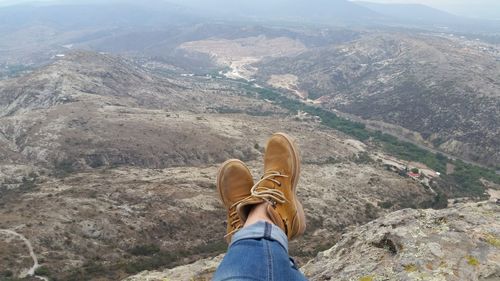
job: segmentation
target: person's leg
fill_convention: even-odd
[[[242,162],[231,161],[222,167],[219,172],[217,188],[228,214],[228,231],[227,238],[232,237],[228,252],[216,272],[214,277],[215,281],[234,280],[292,281],[305,279],[288,255],[288,239],[292,239],[302,234],[305,229],[305,218],[303,209],[296,195],[296,188],[300,172],[300,165],[298,149],[288,136],[278,132],[272,136],[267,144],[264,159],[264,173],[260,180],[252,186],[248,170]]]
[[[302,273],[298,270],[293,261],[288,254],[288,240],[286,234],[280,228],[273,224],[267,214],[267,203],[263,203],[254,207],[250,213],[243,229],[237,232],[233,237],[227,253],[215,274],[213,281],[240,280],[271,281],[301,281],[306,280]]]
[[[264,202],[253,206],[244,225],[245,227],[248,226],[252,225],[260,221],[269,222],[267,223],[273,224],[273,223],[269,217],[267,209],[268,203]]]

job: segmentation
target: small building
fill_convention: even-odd
[[[420,173],[417,173],[409,172],[406,174],[410,177],[418,179],[420,177]]]

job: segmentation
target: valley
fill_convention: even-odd
[[[387,34],[381,33],[330,48],[318,48],[295,55],[283,55],[280,59],[269,56],[261,64],[249,59],[247,68],[253,68],[257,74],[246,78],[264,83],[286,92],[292,93],[300,99],[312,103],[319,104],[324,108],[357,117],[366,122],[377,121],[397,126],[409,130],[405,137],[410,136],[412,141],[465,159],[494,167],[499,160],[496,155],[497,123],[499,94],[498,82],[499,78],[498,48],[492,45],[472,44],[465,40],[444,39],[430,35]],[[448,49],[451,44],[454,56],[444,55],[443,49]],[[476,64],[466,74],[464,66],[472,62]],[[387,130],[388,126],[383,126],[379,129],[398,135],[398,130]],[[225,56],[235,56],[231,52]],[[198,50],[203,53],[209,50]]]
[[[156,75],[121,58],[85,52],[77,52],[60,59],[54,64],[26,76],[3,82],[2,118],[0,124],[7,149],[4,155],[10,155],[2,164],[1,229],[16,229],[30,240],[39,256],[43,275],[55,280],[80,280],[84,278],[104,278],[117,279],[142,270],[173,266],[194,261],[199,258],[224,252],[225,246],[219,234],[224,233],[223,213],[215,193],[215,176],[218,163],[233,157],[248,161],[255,175],[259,174],[259,163],[266,137],[276,131],[286,131],[294,136],[302,149],[304,169],[300,193],[309,218],[308,235],[292,244],[292,254],[303,262],[334,243],[346,228],[369,221],[391,210],[408,207],[446,207],[446,197],[481,196],[483,191],[466,190],[446,176],[432,183],[430,188],[419,182],[387,170],[383,163],[375,160],[387,152],[387,136],[368,131],[364,127],[316,107],[267,89],[236,81],[218,78],[209,79],[193,77],[176,78]],[[35,86],[19,92],[14,90],[19,83]],[[402,159],[421,161],[414,154]],[[52,83],[36,86],[50,76]],[[378,136],[377,142],[368,140],[365,136]],[[24,269],[20,267],[11,272],[17,275]],[[396,146],[405,144],[389,138]],[[301,111],[307,112],[304,118],[296,114]]]
[[[266,140],[273,132],[287,132],[301,149],[302,171],[297,191],[306,211],[307,229],[305,235],[290,243],[290,253],[310,280],[342,280],[371,281],[386,280],[495,281],[500,278],[498,209],[500,197],[500,51],[497,22],[459,17],[422,5],[373,4],[348,1],[259,1],[237,4],[226,0],[167,2],[152,0],[137,2],[123,0],[111,3],[89,2],[12,5],[0,8],[0,281],[143,280],[209,280],[227,249],[224,239],[225,214],[215,187],[217,168],[227,159],[236,158],[247,162],[255,181],[261,176]]]
[[[347,226],[363,223],[393,209],[410,206],[433,206],[436,195],[418,182],[389,171],[375,161],[376,146],[367,147],[349,136],[308,119],[295,119],[296,112],[262,96],[257,99],[241,87],[239,82],[199,79],[195,77],[175,78],[160,77],[119,58],[91,53],[78,52],[61,59],[54,64],[24,77],[4,82],[1,126],[9,148],[5,153],[13,154],[2,165],[1,229],[14,229],[29,238],[38,255],[43,272],[51,279],[76,280],[83,278],[120,278],[142,270],[190,262],[198,258],[223,252],[223,212],[216,196],[214,181],[218,163],[233,157],[248,161],[255,175],[259,174],[259,162],[267,136],[276,131],[287,131],[300,143],[304,165],[301,193],[309,218],[309,234],[292,244],[292,251],[302,262],[313,256],[318,250],[331,246]],[[36,86],[20,93],[8,87],[27,81]],[[53,86],[38,87],[36,81],[43,81],[52,76]],[[47,87],[62,96],[43,95]],[[23,268],[11,269],[16,276]],[[38,99],[25,98],[29,92]],[[132,84],[141,89],[138,95]],[[213,107],[213,99],[217,100],[218,107]],[[154,124],[154,129],[146,124]]]

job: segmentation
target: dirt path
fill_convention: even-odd
[[[0,233],[3,233],[17,237],[23,241],[27,247],[29,251],[29,253],[33,261],[33,266],[25,272],[22,274],[21,278],[28,276],[33,276],[41,280],[49,281],[48,280],[48,279],[44,277],[34,275],[36,270],[39,266],[38,259],[34,251],[31,242],[24,236],[14,231],[5,229],[0,229]]]

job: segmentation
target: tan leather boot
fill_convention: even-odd
[[[254,184],[252,176],[246,165],[240,160],[231,159],[222,164],[218,172],[217,179],[217,188],[221,200],[227,211],[227,233],[225,236],[227,242],[230,243],[233,234],[243,227],[244,222],[238,214],[237,208],[241,202],[245,202],[248,204],[262,202],[262,200],[257,198],[252,198],[250,190]],[[248,211],[244,210],[239,210],[243,215],[248,216]]]
[[[261,179],[252,187],[251,194],[254,198],[260,198],[269,202],[268,211],[269,216],[276,225],[283,229],[290,240],[302,234],[305,230],[306,226],[303,208],[296,195],[296,187],[299,179],[300,171],[300,163],[299,150],[289,136],[283,133],[276,133],[268,141],[264,158],[264,174]]]

